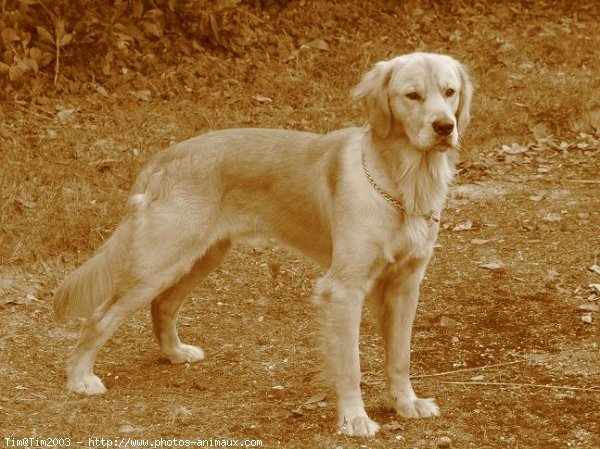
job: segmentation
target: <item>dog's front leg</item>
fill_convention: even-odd
[[[320,310],[322,348],[324,358],[326,379],[335,390],[337,402],[339,432],[351,436],[374,436],[380,426],[369,418],[365,410],[360,388],[359,332],[362,308],[365,294],[358,288],[350,286],[328,274],[317,283],[315,301]]]
[[[399,415],[409,418],[422,418],[440,416],[439,408],[433,399],[421,399],[416,396],[410,381],[410,355],[412,327],[417,308],[420,285],[428,262],[428,258],[410,260],[386,278],[382,297],[375,299],[381,301],[376,307],[380,327],[384,343],[385,365],[385,371],[389,386],[391,405]]]

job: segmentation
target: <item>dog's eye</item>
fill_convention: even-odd
[[[412,100],[417,101],[421,100],[421,96],[416,92],[412,91],[414,92],[410,92],[405,95],[408,99]]]
[[[451,97],[457,92],[454,89],[450,88],[447,88],[445,92],[446,97]]]

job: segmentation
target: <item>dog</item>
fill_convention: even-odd
[[[339,433],[354,436],[374,436],[380,426],[366,414],[360,388],[359,327],[364,302],[370,306],[384,345],[385,372],[389,385],[389,400],[399,415],[410,418],[439,416],[439,409],[434,400],[417,398],[409,377],[411,330],[417,306],[420,285],[433,251],[439,228],[439,220],[453,175],[457,148],[469,120],[473,87],[465,67],[449,56],[430,53],[412,53],[377,63],[362,79],[351,94],[364,107],[368,124],[320,134],[288,130],[234,129],[210,132],[177,144],[154,156],[134,183],[124,221],[91,259],[69,275],[54,295],[55,312],[60,319],[68,314],[86,317],[80,336],[67,362],[67,389],[92,396],[107,391],[93,370],[96,355],[117,328],[138,309],[151,303],[153,330],[164,357],[174,363],[196,362],[204,358],[203,349],[180,342],[176,326],[178,312],[189,293],[220,263],[235,242],[252,242],[257,238],[274,238],[327,268],[326,274],[315,283],[314,301],[319,311],[325,377],[336,394]]]

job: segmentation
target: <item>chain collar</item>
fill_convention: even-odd
[[[377,184],[370,172],[367,166],[366,159],[364,152],[362,152],[362,163],[364,170],[365,174],[373,188],[378,193],[386,200],[393,205],[402,212],[406,212],[404,206],[399,200],[395,198],[390,195]],[[435,215],[433,211],[429,211],[421,216],[431,223],[439,223],[440,219]]]

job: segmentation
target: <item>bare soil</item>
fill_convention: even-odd
[[[122,71],[105,87],[91,81],[75,93],[51,89],[35,97],[23,92],[0,105],[0,445],[11,446],[5,438],[71,438],[71,445],[92,446],[89,437],[148,439],[160,438],[261,440],[265,448],[442,448],[446,436],[455,448],[600,448],[600,352],[598,300],[600,236],[599,156],[600,62],[599,6],[594,2],[459,3],[449,6],[379,1],[315,2],[301,0],[253,10],[255,34],[269,37],[240,55],[206,47],[159,72]],[[118,224],[132,180],[149,156],[171,144],[208,130],[238,126],[281,127],[323,132],[363,121],[360,109],[348,101],[348,90],[375,61],[414,50],[447,52],[469,65],[477,87],[472,125],[465,139],[459,175],[444,213],[438,248],[427,275],[413,335],[413,379],[419,395],[436,398],[444,414],[433,420],[403,420],[384,408],[382,400],[385,389],[380,342],[365,311],[361,343],[363,390],[368,412],[384,427],[374,439],[354,439],[336,435],[334,398],[321,386],[310,287],[322,269],[274,245],[259,249],[240,247],[187,301],[180,322],[182,340],[204,347],[206,360],[193,365],[171,365],[160,358],[152,337],[148,310],[127,321],[99,356],[96,369],[110,390],[101,397],[83,397],[65,392],[63,366],[77,335],[79,323],[56,324],[49,299],[63,276],[88,258]]]

